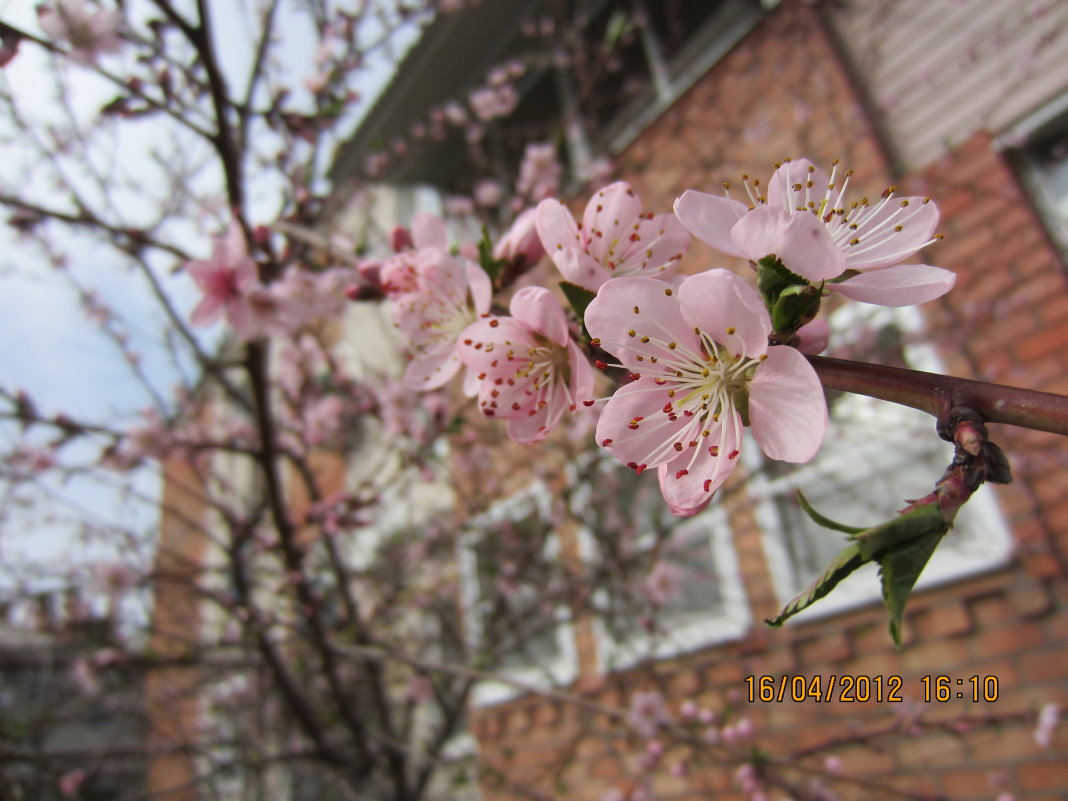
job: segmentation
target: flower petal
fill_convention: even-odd
[[[570,372],[570,390],[572,403],[577,404],[592,399],[594,390],[594,373],[588,359],[574,341],[569,340],[567,344],[568,356],[568,364]]]
[[[488,312],[492,303],[493,291],[492,283],[489,277],[481,267],[469,261],[464,261],[463,265],[468,289],[475,313],[480,315]]]
[[[810,160],[802,158],[783,162],[776,170],[768,185],[767,201],[770,206],[791,211],[809,208],[809,201],[818,207],[822,200],[827,196],[832,202],[838,194],[829,189],[830,178],[825,171],[813,164]]]
[[[526,287],[517,291],[510,302],[510,310],[513,317],[531,330],[545,337],[557,345],[565,346],[570,340],[566,316],[560,302],[549,290],[542,287]]]
[[[681,311],[675,289],[668,283],[651,278],[634,277],[613,279],[604,284],[586,310],[585,324],[591,336],[600,340],[601,347],[618,358],[629,369],[639,373],[652,363],[669,363],[688,351],[698,360],[702,359],[699,339]]]
[[[898,265],[860,274],[837,284],[827,286],[854,300],[884,306],[906,306],[933,300],[947,293],[955,283],[955,274],[942,268],[926,265]]]
[[[611,277],[601,264],[579,248],[565,248],[554,255],[554,262],[565,280],[582,287],[592,292],[596,292]]]
[[[448,250],[447,234],[445,224],[442,218],[437,215],[426,212],[420,212],[413,215],[411,229],[414,248],[419,249],[430,247],[440,248],[444,250]]]
[[[754,437],[769,458],[797,463],[809,461],[820,448],[828,423],[828,410],[821,382],[812,367],[801,353],[787,345],[769,348],[766,360],[757,368],[755,376],[749,383],[748,411]]]
[[[810,212],[788,212],[782,209],[766,206],[751,211],[736,223],[731,232],[733,240],[747,258],[756,261],[770,254],[776,255],[790,271],[814,283],[837,277],[846,269],[844,253],[836,246],[823,222]]]
[[[704,508],[737,465],[744,431],[740,417],[733,408],[710,428],[710,435],[702,440],[702,446],[695,452],[688,450],[682,452],[674,459],[658,469],[661,491],[673,514],[681,516],[692,516]],[[715,446],[713,452],[707,447],[710,442]]]
[[[527,362],[526,354],[534,344],[526,328],[513,318],[489,316],[476,321],[463,330],[458,339],[458,348],[460,360],[475,373],[510,374]]]
[[[682,416],[668,415],[661,411],[665,401],[671,401],[666,388],[659,386],[651,379],[644,378],[625,385],[618,389],[605,406],[596,427],[596,441],[617,459],[627,466],[654,467],[677,458],[679,454],[673,446],[677,442],[687,445],[690,438],[685,433],[695,419]],[[692,448],[682,452],[692,454]]]
[[[830,326],[824,318],[818,318],[802,326],[796,333],[795,345],[801,353],[817,355],[828,347],[830,335]]]
[[[406,385],[415,390],[429,390],[443,386],[459,371],[461,364],[455,342],[422,354],[414,358],[407,366],[404,373],[404,381]]]
[[[606,266],[620,261],[621,244],[626,243],[632,223],[642,214],[642,202],[626,182],[618,181],[598,191],[591,197],[584,211],[582,232],[587,242],[586,251],[599,263]]]
[[[727,347],[733,355],[759,356],[766,351],[772,327],[769,315],[758,293],[740,277],[725,269],[713,269],[690,277],[679,287],[679,299],[686,322],[699,328],[716,342]]]
[[[542,200],[536,208],[535,226],[545,251],[559,268],[560,264],[558,257],[564,249],[575,248],[582,250],[583,242],[576,223],[570,211],[564,205],[554,198]]]
[[[740,258],[747,258],[746,254],[735,244],[731,237],[731,229],[748,211],[748,207],[741,203],[727,198],[687,189],[674,203],[674,212],[679,221],[696,237],[724,254]]]
[[[650,217],[640,217],[634,220],[625,234],[625,239],[614,251],[617,261],[607,263],[609,274],[617,277],[646,274],[652,277],[680,262],[691,241],[691,235],[673,214],[661,214]]]
[[[940,214],[935,203],[919,196],[899,198],[894,197],[880,204],[867,215],[862,217],[858,228],[848,234],[836,234],[846,254],[847,268],[861,270],[872,270],[897,264],[910,257],[930,242],[940,218]],[[846,244],[846,237],[860,239],[856,244]],[[850,213],[849,222],[856,220],[856,213]]]

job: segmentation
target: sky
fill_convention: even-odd
[[[44,413],[68,412],[86,419],[131,420],[153,401],[123,363],[117,347],[88,321],[73,290],[39,249],[28,244],[11,226],[0,224],[0,312],[5,334],[0,340],[0,384],[10,390],[25,389]],[[161,313],[149,294],[144,279],[123,267],[108,247],[74,243],[68,269],[80,282],[92,286],[109,305],[123,310],[127,330],[155,387],[166,396],[182,376],[158,345]],[[68,527],[38,520],[15,509],[0,519],[0,587],[5,583],[2,566],[27,560],[55,564],[85,558],[84,548],[73,549]],[[122,494],[88,481],[54,482],[50,489],[69,498],[88,519],[117,517],[150,531],[159,513],[151,499],[159,493],[156,471],[144,470],[135,477],[135,488],[149,499],[131,519],[132,504]],[[210,3],[222,67],[231,86],[243,87],[254,51],[255,25],[242,0],[222,0]],[[122,124],[122,138],[112,151],[91,154],[103,173],[141,177],[146,194],[161,192],[159,169],[146,156],[160,135],[156,122]],[[25,113],[45,121],[56,119],[52,83],[45,58],[36,47],[24,45],[0,76],[14,91]],[[292,102],[298,109],[309,97],[301,82],[313,72],[317,35],[306,17],[295,12],[295,2],[282,0],[277,29],[282,32],[278,54],[292,74]],[[79,67],[68,65],[73,111],[88,124],[116,91]],[[277,210],[279,180],[268,177],[250,187],[252,221],[269,223]],[[176,261],[170,257],[159,261],[157,274],[167,282],[179,308],[188,314],[200,297],[188,276],[168,277]],[[392,70],[391,62],[382,59],[367,71],[360,92],[365,101],[347,120],[351,128],[385,84]],[[34,5],[30,0],[0,0],[0,20],[40,35]],[[210,223],[189,224],[180,229],[183,247],[199,257],[210,253]],[[29,152],[6,152],[3,160],[20,168],[0,173],[0,187],[10,188],[11,172],[35,171]],[[137,219],[140,186],[134,184],[116,192],[121,214]],[[0,426],[0,451],[19,436],[14,425]],[[394,56],[404,51],[417,35],[416,29],[402,31]],[[102,64],[120,73],[127,54],[105,56]],[[134,18],[151,7],[145,0],[131,0],[126,4]],[[219,326],[201,333],[209,351],[220,339]],[[30,185],[38,198],[50,198],[49,188]],[[70,247],[61,232],[50,233],[53,243]],[[124,184],[117,176],[114,187]]]

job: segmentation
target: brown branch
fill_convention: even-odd
[[[941,375],[914,370],[809,355],[809,360],[825,388],[859,394],[908,406],[941,418],[953,408],[966,407],[975,411],[987,422],[1007,424],[1068,436],[1068,397],[1051,393]]]

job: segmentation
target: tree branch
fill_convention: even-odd
[[[1019,426],[1068,436],[1068,397],[1056,394],[940,375],[921,371],[809,355],[809,360],[825,388],[859,394],[908,406],[941,418],[953,407],[968,407],[980,414],[984,421]]]

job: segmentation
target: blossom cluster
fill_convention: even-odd
[[[545,438],[566,415],[588,406],[597,413],[596,444],[638,473],[655,467],[663,496],[675,515],[693,515],[703,509],[739,463],[746,428],[769,458],[796,463],[809,461],[820,448],[829,422],[822,385],[806,356],[827,346],[828,326],[817,317],[821,299],[833,292],[852,300],[897,307],[938,298],[952,287],[955,275],[936,266],[901,263],[934,240],[939,210],[928,198],[898,196],[893,186],[876,201],[848,198],[851,175],[835,165],[829,175],[805,159],[779,164],[766,186],[744,177],[745,201],[731,197],[729,184],[722,196],[688,190],[675,201],[673,212],[650,213],[627,182],[615,182],[595,192],[578,221],[561,201],[549,196],[518,215],[512,228],[488,248],[466,243],[450,249],[445,221],[432,214],[417,214],[410,228],[392,232],[393,256],[358,266],[361,285],[388,299],[394,323],[405,339],[410,357],[403,381],[411,391],[437,390],[462,372],[464,390],[485,416],[506,421],[508,435],[520,444]],[[188,265],[205,295],[192,320],[203,324],[224,314],[237,334],[247,339],[300,325],[290,305],[295,277],[263,285],[237,227],[217,243],[212,259]],[[494,295],[544,255],[555,265],[571,314],[550,288],[526,285],[512,293],[506,310],[492,307]],[[727,256],[746,259],[757,276],[755,282],[720,266],[685,275],[679,271],[693,236]],[[593,364],[618,382],[614,393],[597,399]],[[303,298],[317,296],[306,276]]]

